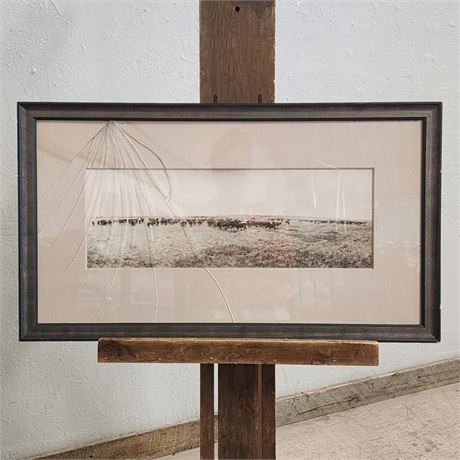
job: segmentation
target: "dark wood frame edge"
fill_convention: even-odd
[[[441,177],[442,102],[339,103],[297,104],[165,104],[18,102],[18,176],[19,222],[19,340],[96,340],[101,337],[205,337],[327,339],[373,340],[385,342],[435,342],[440,340],[440,239]],[[130,120],[185,121],[342,121],[422,120],[423,124],[422,181],[422,218],[421,325],[318,324],[220,323],[155,323],[39,324],[37,316],[37,270],[36,139],[36,120],[102,120],[107,119]]]

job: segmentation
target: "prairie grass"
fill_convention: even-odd
[[[372,224],[367,222],[352,222],[342,223],[296,219],[291,219],[275,228],[251,227],[238,230],[218,228],[205,222],[191,226],[178,223],[148,226],[146,221],[133,225],[115,221],[110,225],[91,225],[87,240],[87,267],[92,268],[123,267],[163,267],[176,268],[197,267],[220,268],[238,267],[287,268],[373,268],[373,245]]]

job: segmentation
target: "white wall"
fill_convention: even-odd
[[[0,194],[0,239],[2,383],[2,459],[15,459],[198,417],[198,365],[97,365],[95,343],[18,343],[17,292],[16,101],[72,101],[199,102],[198,53],[198,1],[98,0],[0,0],[1,54]],[[278,366],[277,394],[283,395],[459,355],[459,247],[458,82],[458,1],[311,1],[277,0],[276,96],[277,102],[348,101],[395,101],[442,100],[444,104],[442,246],[442,342],[438,344],[382,344],[380,368],[357,368]]]

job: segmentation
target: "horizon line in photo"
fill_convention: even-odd
[[[93,221],[97,220],[110,219],[114,221],[126,219],[154,219],[181,220],[208,219],[214,218],[217,219],[239,219],[243,220],[260,219],[299,220],[312,221],[357,222],[372,223],[374,219],[355,219],[332,216],[323,216],[319,217],[315,216],[284,215],[280,214],[236,214],[232,215],[222,214],[216,215],[212,214],[206,215],[203,214],[199,215],[178,216],[169,214],[146,214],[142,215],[124,215],[108,216],[104,215],[100,216],[93,216],[89,219]]]

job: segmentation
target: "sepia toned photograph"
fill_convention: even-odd
[[[86,174],[86,214],[90,219],[87,235],[87,268],[155,267],[164,268],[373,268],[373,169],[318,169],[232,169],[198,170],[87,169]],[[95,202],[92,198],[103,195],[104,199]]]

